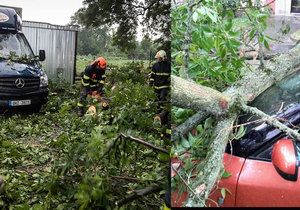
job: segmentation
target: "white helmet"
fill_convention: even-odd
[[[162,58],[163,60],[166,59],[166,52],[163,50],[161,50],[157,52],[155,56],[156,60],[158,58]]]

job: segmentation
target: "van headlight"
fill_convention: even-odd
[[[48,78],[46,74],[44,73],[42,73],[40,77],[40,87],[43,87],[48,86]]]

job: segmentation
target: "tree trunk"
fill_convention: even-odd
[[[201,110],[206,111],[215,115],[219,115],[223,113],[228,109],[229,98],[223,94],[211,88],[196,84],[194,82],[188,81],[176,76],[172,75],[171,77],[172,81],[171,87],[172,93],[172,104],[179,107],[191,109],[197,111]]]
[[[230,134],[232,130],[232,126],[237,116],[238,115],[234,114],[232,116],[224,119],[219,122],[216,127],[214,132],[216,137],[214,139],[211,145],[210,146],[209,153],[208,153],[206,158],[205,165],[202,178],[202,182],[205,184],[205,188],[204,192],[201,197],[202,197],[204,201],[208,198],[210,192],[215,184],[220,172],[222,165],[223,157],[228,140]],[[200,204],[204,203],[206,202],[200,202]]]
[[[289,51],[289,53],[276,56],[273,61],[268,61],[263,69],[258,68],[254,70],[245,69],[246,73],[241,80],[240,80],[233,86],[222,93],[211,88],[196,84],[194,82],[188,81],[173,75],[171,76],[172,82],[171,86],[172,90],[172,105],[197,111],[206,111],[211,114],[218,115],[223,114],[227,112],[232,101],[235,97],[240,97],[247,103],[252,101],[259,95],[268,88],[278,81],[298,70],[300,66],[300,45],[298,45]]]

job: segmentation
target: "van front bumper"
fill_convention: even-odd
[[[15,94],[13,93],[1,93],[0,91],[0,107],[13,107],[16,105],[12,105],[12,102],[21,101],[26,101],[30,100],[30,104],[28,105],[19,105],[19,107],[22,106],[31,106],[42,105],[48,102],[49,89],[47,88],[41,88],[38,90],[33,92],[25,93],[20,94],[20,93]]]

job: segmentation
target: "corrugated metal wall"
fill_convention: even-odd
[[[27,21],[23,21],[22,30],[30,44],[36,56],[39,54],[39,50],[45,50],[46,55],[46,59],[42,63],[43,66],[47,74],[50,79],[55,80],[62,78],[68,82],[73,83],[75,79],[74,77],[76,70],[76,50],[77,40],[78,26],[63,26],[53,25],[46,23],[35,22]]]

